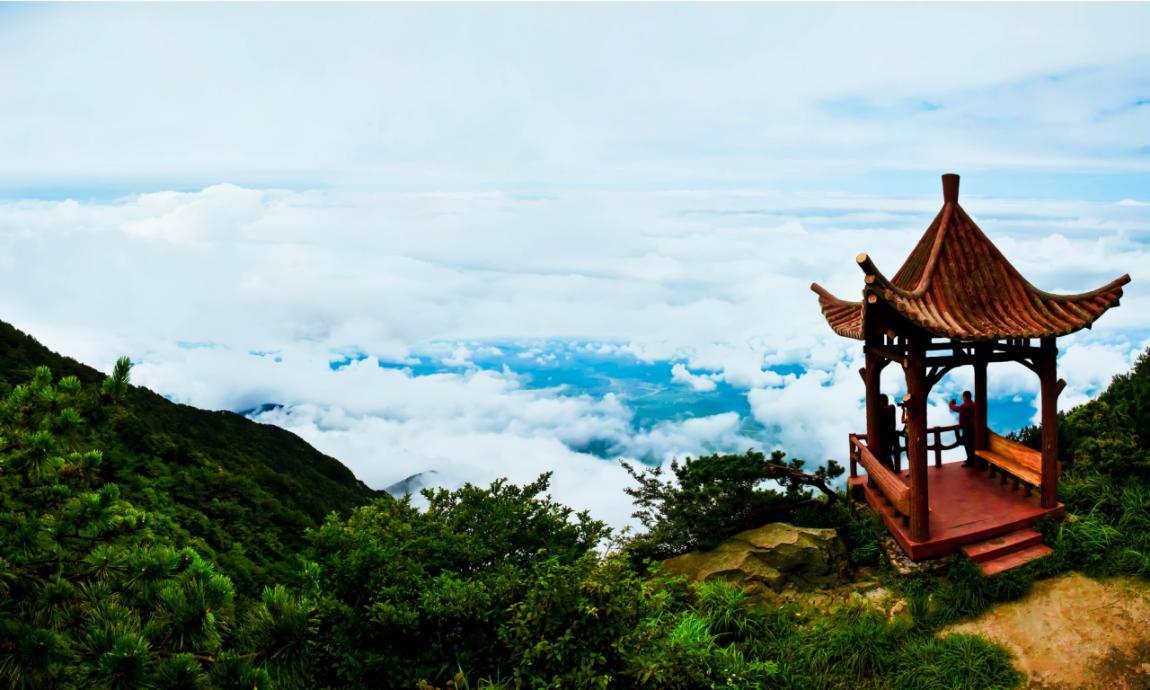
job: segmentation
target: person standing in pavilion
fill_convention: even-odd
[[[889,468],[895,470],[896,460],[899,447],[896,424],[896,415],[895,406],[891,404],[887,395],[883,394],[879,396],[880,423],[882,432],[882,446],[880,454],[880,461]]]
[[[962,464],[965,468],[976,465],[975,446],[975,427],[976,407],[970,391],[964,391],[962,395],[963,401],[960,405],[953,398],[949,402],[949,406],[952,411],[958,414],[961,440],[966,452],[966,459]]]

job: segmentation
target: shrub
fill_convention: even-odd
[[[802,471],[804,461],[797,459],[786,461],[784,452],[776,451],[768,459],[760,452],[749,451],[740,455],[712,455],[672,462],[669,469],[674,478],[665,479],[662,465],[641,471],[623,462],[624,467],[639,485],[624,490],[633,498],[638,509],[634,514],[648,531],[634,541],[629,549],[636,560],[647,558],[664,559],[690,550],[711,548],[728,536],[773,520],[789,518],[812,506],[824,507],[839,498],[827,483],[844,472],[833,459],[810,475]],[[813,497],[813,488],[823,493],[825,501]]]
[[[383,498],[353,512],[345,521],[334,516],[311,534],[310,556],[318,566],[321,601],[321,660],[324,682],[359,687],[413,687],[418,681],[446,682],[461,668],[467,677],[507,678],[515,675],[526,629],[563,635],[548,624],[577,629],[591,623],[570,618],[571,614],[597,605],[613,611],[612,589],[595,590],[599,565],[591,551],[609,532],[604,525],[542,496],[549,483],[546,476],[521,488],[499,480],[486,489],[468,485],[456,491],[425,491],[427,511],[419,511],[409,499]],[[537,662],[544,669],[553,650],[587,640],[552,641],[528,651],[528,667]],[[525,601],[555,607],[561,615],[555,622],[533,616]]]

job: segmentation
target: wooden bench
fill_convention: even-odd
[[[1016,483],[1020,480],[1028,484],[1028,494],[1031,487],[1040,487],[1042,482],[1042,462],[1041,453],[1021,444],[1008,439],[988,430],[988,449],[976,450],[976,455],[1004,472],[1003,480],[1005,484],[1006,475],[1014,476]]]

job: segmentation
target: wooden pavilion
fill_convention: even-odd
[[[1106,310],[1118,305],[1128,274],[1092,292],[1059,296],[1035,288],[1010,263],[958,204],[959,176],[942,175],[944,206],[901,267],[889,280],[864,252],[856,259],[865,276],[861,302],[841,300],[817,284],[812,284],[827,322],[837,334],[864,341],[865,367],[860,370],[866,389],[866,434],[849,434],[851,495],[863,494],[909,557],[917,561],[962,549],[991,574],[1050,553],[1031,526],[1042,515],[1062,516],[1063,509],[1056,499],[1059,472],[1056,399],[1066,383],[1056,376],[1056,338],[1091,326]],[[992,432],[987,425],[987,364],[993,362],[1019,362],[1040,378],[1042,449],[1040,453]],[[975,448],[980,462],[972,467],[941,463],[941,451],[959,446],[957,426],[927,428],[927,399],[933,386],[950,370],[972,365],[976,408]],[[880,417],[880,372],[892,361],[902,366],[907,383],[905,443],[895,442],[893,464],[880,462],[885,440]],[[905,448],[909,472],[904,476],[898,461]],[[858,465],[867,471],[865,478],[859,476]]]

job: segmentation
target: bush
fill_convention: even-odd
[[[518,673],[524,630],[547,624],[523,607],[533,601],[556,607],[565,615],[553,623],[578,629],[583,623],[565,616],[581,608],[572,601],[599,597],[587,581],[600,568],[591,551],[609,532],[604,525],[541,496],[548,486],[548,476],[521,488],[498,480],[489,489],[468,485],[457,491],[424,491],[430,506],[422,513],[409,499],[380,499],[353,512],[346,521],[334,516],[311,534],[310,556],[318,566],[321,592],[321,660],[324,682],[359,687],[413,687],[418,681],[445,682],[461,668],[468,677],[510,678]],[[549,646],[531,650],[526,665],[547,666]],[[599,606],[613,607],[610,597]]]
[[[634,514],[648,531],[633,541],[629,550],[638,562],[646,558],[663,559],[691,550],[711,548],[727,537],[773,520],[793,518],[805,508],[824,507],[839,498],[827,483],[843,473],[843,468],[832,460],[812,474],[802,472],[803,460],[784,461],[785,453],[776,450],[768,460],[761,452],[750,451],[740,455],[714,455],[687,459],[682,463],[673,460],[669,468],[674,478],[665,479],[662,465],[640,471],[623,462],[624,469],[638,482],[638,486],[625,489],[639,509]],[[823,493],[825,501],[813,497],[813,488]]]

